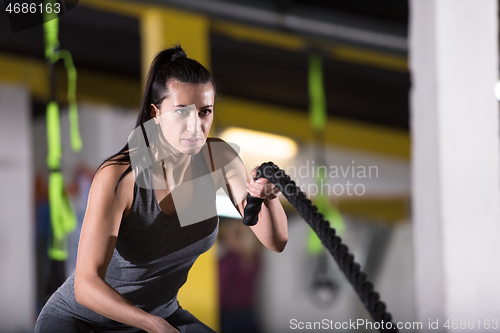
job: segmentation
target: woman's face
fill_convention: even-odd
[[[213,121],[214,103],[214,90],[211,83],[201,84],[185,83],[178,81],[170,81],[168,84],[169,97],[164,99],[158,107],[151,105],[150,113],[152,117],[158,117],[157,120],[161,126],[162,132],[165,138],[173,148],[182,153],[188,155],[193,155],[199,152],[206,141]]]

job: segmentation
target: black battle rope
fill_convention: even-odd
[[[373,283],[367,280],[367,275],[361,271],[359,264],[354,261],[354,256],[348,251],[348,247],[341,242],[341,238],[336,235],[335,229],[331,228],[329,223],[318,210],[289,176],[282,170],[272,162],[268,162],[261,165],[256,171],[256,179],[264,177],[273,183],[317,234],[323,244],[328,250],[336,261],[339,267],[352,285],[368,311],[375,322],[379,323],[379,332],[398,332],[397,327],[391,321],[392,319],[390,313],[386,312],[386,307],[385,303],[381,301],[379,293],[375,291]],[[258,216],[263,200],[248,195],[244,214],[243,223],[247,225],[256,225]]]

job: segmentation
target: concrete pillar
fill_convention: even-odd
[[[439,319],[440,332],[447,320],[465,320],[476,333],[486,329],[484,320],[499,320],[500,300],[500,217],[499,110],[493,92],[494,84],[498,78],[498,12],[496,0],[410,0],[410,64],[412,77],[411,112],[413,191],[412,205],[413,209],[415,270],[415,289],[417,317],[428,331],[428,322]]]
[[[35,293],[36,277],[34,256],[35,252],[34,237],[35,224],[34,219],[34,190],[32,155],[31,124],[31,111],[29,90],[24,87],[0,85],[0,234],[0,332],[25,332],[32,331],[34,326],[36,305]]]

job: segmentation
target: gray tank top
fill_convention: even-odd
[[[178,308],[177,292],[187,279],[188,272],[198,257],[212,247],[218,234],[218,219],[215,208],[215,196],[216,188],[211,177],[203,177],[210,173],[202,153],[192,156],[193,179],[199,178],[194,193],[193,205],[200,201],[212,203],[213,217],[200,222],[181,227],[178,218],[165,214],[157,202],[154,189],[139,187],[135,182],[133,204],[128,215],[122,219],[113,255],[108,267],[105,280],[132,303],[151,314],[166,318]],[[47,305],[60,314],[66,314],[83,320],[98,331],[131,332],[138,330],[100,315],[76,302],[74,294],[74,272],[53,295]],[[151,178],[150,168],[138,175],[147,184]]]

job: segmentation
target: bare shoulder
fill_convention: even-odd
[[[125,171],[129,168],[130,164],[118,164],[111,161],[107,161],[100,167],[96,173],[92,184],[91,193],[100,197],[106,201],[111,200],[122,207],[123,207],[126,212],[130,207],[132,203],[133,197],[134,178],[133,171],[129,172],[120,180]]]
[[[231,144],[219,138],[211,138],[213,137],[207,139],[208,143],[210,143],[210,150],[213,157],[215,169],[218,169],[222,167],[227,165],[237,158],[239,158],[239,148],[237,145]]]

